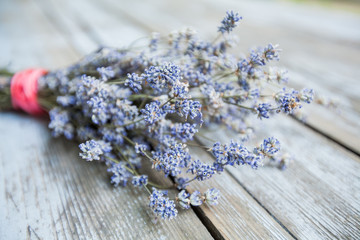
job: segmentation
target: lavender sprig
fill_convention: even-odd
[[[39,80],[39,102],[44,108],[49,110],[50,120],[49,127],[55,137],[63,135],[68,139],[76,139],[82,142],[79,146],[81,157],[87,161],[101,161],[107,163],[113,186],[132,185],[145,190],[149,195],[149,207],[156,216],[169,220],[179,215],[176,205],[186,209],[204,204],[217,205],[220,198],[220,191],[212,187],[204,192],[198,190],[190,190],[192,181],[203,182],[224,171],[227,166],[237,167],[244,166],[257,169],[267,160],[279,163],[281,168],[285,168],[288,157],[278,157],[280,150],[280,142],[275,137],[265,138],[259,146],[251,147],[245,145],[255,126],[251,125],[256,117],[262,120],[270,118],[277,113],[293,114],[306,103],[311,103],[315,95],[312,89],[295,90],[284,87],[288,80],[285,70],[267,66],[270,62],[279,61],[281,51],[277,45],[268,44],[264,47],[251,50],[246,57],[238,58],[228,52],[233,43],[229,36],[242,18],[238,13],[229,10],[218,28],[219,36],[212,42],[201,40],[192,29],[188,29],[171,33],[167,38],[154,33],[144,48],[132,44],[128,49],[103,48],[70,67],[49,73]],[[210,125],[224,125],[240,134],[240,138],[224,144],[210,138],[212,147],[200,146],[192,141],[198,136],[204,137],[201,130]],[[204,162],[205,159],[193,159],[189,146],[206,148],[213,154],[213,162]],[[155,183],[150,180],[157,173],[166,177],[171,176],[175,183],[169,187],[168,180],[162,184]],[[180,190],[173,200],[162,188],[171,188]],[[8,91],[8,86],[0,88],[1,97]],[[151,165],[155,173],[151,173],[151,169],[144,169],[147,165]],[[143,164],[145,160],[151,164]]]

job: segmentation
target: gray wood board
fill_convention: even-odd
[[[360,22],[359,16],[333,10],[311,9],[294,4],[280,4],[276,2],[238,1],[194,1],[186,0],[179,2],[156,0],[149,2],[144,2],[137,0],[118,4],[113,0],[98,1],[92,0],[94,4],[105,9],[109,14],[126,16],[145,30],[159,32],[165,34],[185,26],[193,26],[201,35],[209,39],[216,37],[215,31],[226,10],[232,9],[245,16],[235,33],[239,35],[239,52],[247,52],[249,48],[265,45],[270,42],[279,43],[283,51],[280,64],[289,69],[290,82],[289,86],[301,89],[302,87],[314,88],[318,96],[322,96],[336,100],[339,106],[339,110],[330,110],[314,104],[304,111],[307,116],[307,123],[341,144],[360,155],[360,142],[357,138],[360,134],[360,99],[358,95],[360,85],[358,80],[360,59],[359,60],[360,32],[358,26]],[[128,9],[135,9],[130,13]]]
[[[235,238],[240,236],[254,238],[264,237],[277,238],[290,238],[290,235],[257,203],[242,188],[228,176],[225,175],[217,181],[210,181],[206,186],[228,187],[232,191],[224,190],[224,201],[228,203],[214,208],[215,212],[207,210],[207,206],[199,212],[201,219],[209,219],[208,226],[219,237],[230,238]],[[119,45],[124,45],[123,39],[116,38],[114,35],[124,33],[131,35],[123,26],[126,21],[121,16],[114,19],[108,19],[110,17],[105,15],[101,8],[87,3],[86,5],[84,1],[70,2],[58,5],[53,1],[54,5],[47,5],[45,9],[54,12],[63,12],[67,13],[66,18],[71,18],[77,15],[77,19],[74,18],[74,22],[79,21],[84,22],[84,27],[89,32],[96,32],[98,36],[102,36],[99,44],[111,43]],[[101,23],[107,19],[113,24],[112,32],[108,32],[106,28],[104,30]],[[61,14],[53,14],[53,18],[56,19],[57,24],[61,26],[64,21]],[[99,22],[92,19],[95,14],[103,19]],[[79,6],[85,6],[86,11],[81,11]],[[203,150],[202,155],[207,155]],[[234,201],[235,196],[239,201]],[[237,214],[233,213],[236,208]],[[137,29],[135,25],[133,28]],[[201,188],[205,191],[207,189]]]
[[[152,223],[153,216],[147,205],[147,196],[144,191],[132,188],[116,189],[110,185],[108,176],[105,167],[97,164],[89,164],[79,159],[77,144],[59,139],[55,140],[51,138],[45,122],[21,114],[4,113],[0,115],[0,134],[1,189],[0,200],[1,204],[0,239],[50,239],[60,238],[101,239],[105,238],[118,239],[211,239],[212,237],[192,210],[180,213],[178,218],[172,221],[160,221],[156,224]],[[28,41],[26,47],[32,50],[14,52],[2,56],[9,59],[13,56],[15,64],[13,68],[23,68],[32,65],[40,65],[46,67],[59,67],[80,57],[56,29],[51,26],[38,7],[31,0],[25,3],[13,1],[2,4],[4,11],[11,13],[17,11],[22,13],[21,18],[10,18],[1,26],[6,35],[7,44],[2,47],[16,49],[18,43],[25,44],[20,39],[31,38],[38,35],[37,41]],[[27,28],[19,27],[25,19]]]
[[[301,238],[359,237],[359,206],[356,202],[359,190],[358,158],[344,151],[288,118],[282,128],[273,123],[274,130],[271,134],[282,138],[284,145],[297,156],[289,171],[280,172],[275,169],[266,168],[255,172],[250,169],[229,169],[229,172],[205,184],[202,189],[218,185],[224,195],[219,207],[201,207],[198,213],[219,233],[219,237],[232,238],[240,236],[251,238],[290,238],[275,220],[279,221],[294,235]],[[27,156],[40,155],[32,159],[36,165],[22,165],[22,153],[14,148],[2,148],[0,157],[5,167],[1,176],[8,176],[7,172],[19,174],[17,179],[6,178],[6,186],[16,188],[5,192],[1,199],[6,199],[7,210],[20,213],[14,216],[7,214],[5,223],[13,223],[26,217],[29,221],[16,225],[6,224],[26,230],[16,236],[56,236],[54,230],[60,228],[59,239],[78,235],[89,238],[110,237],[136,238],[138,230],[134,228],[134,234],[125,232],[118,225],[124,222],[129,226],[136,221],[143,222],[141,226],[150,238],[166,237],[168,231],[179,234],[177,228],[185,232],[178,237],[195,238],[185,233],[197,233],[198,239],[211,237],[192,212],[182,213],[185,222],[191,222],[190,227],[176,223],[161,223],[160,233],[149,221],[150,217],[143,202],[145,198],[137,189],[112,189],[103,167],[85,163],[77,159],[77,149],[74,144],[56,140],[51,140],[43,123],[9,113],[0,118],[8,126],[15,124],[32,126],[33,130],[18,131],[35,135],[35,149],[26,151]],[[66,1],[62,2],[37,0],[35,5],[31,2],[0,3],[1,19],[6,20],[6,24],[0,24],[0,35],[6,34],[10,37],[0,39],[6,56],[11,56],[13,70],[26,67],[29,63],[52,68],[66,65],[96,48],[98,44],[122,47],[134,39],[145,35],[151,30],[165,32],[190,24],[204,31],[204,35],[211,36],[209,27],[216,27],[226,5],[221,8],[215,4],[208,6],[202,2],[193,2],[194,7],[185,12],[177,11],[182,6],[158,0],[148,4],[136,2],[119,4],[113,1],[101,2],[97,1],[85,2]],[[352,92],[357,85],[352,89],[342,85],[341,94],[337,92],[336,84],[337,76],[347,75],[347,79],[354,80],[356,58],[350,56],[348,65],[345,57],[358,43],[357,35],[350,30],[357,18],[350,18],[353,22],[343,30],[340,40],[335,33],[321,30],[319,34],[314,29],[304,42],[310,42],[324,34],[329,40],[317,42],[324,47],[313,53],[322,57],[313,69],[306,61],[309,56],[303,53],[303,49],[293,48],[295,35],[285,42],[283,63],[296,72],[293,77],[296,85],[301,86],[311,83],[305,79],[331,80],[331,85],[319,82],[314,86],[324,86],[326,94],[335,92],[344,97],[346,106],[356,105],[358,100]],[[342,117],[314,106],[311,115],[318,113],[319,117],[309,117],[309,123],[355,151],[359,150],[357,112],[344,109]],[[280,26],[275,30],[271,28],[279,19],[261,26],[265,19],[256,20],[255,13],[250,24],[239,30],[249,33],[242,40],[243,47],[252,44],[265,44],[267,40],[284,39]],[[338,42],[346,44],[335,53],[346,62],[338,66],[325,53],[327,47],[339,46]],[[323,74],[328,63],[337,70],[335,76]],[[317,155],[313,150],[305,151],[301,148],[316,146],[318,141],[322,142]],[[15,5],[23,18],[18,20],[10,14]],[[126,207],[111,204],[116,201],[126,202],[138,199]],[[8,149],[12,150],[15,161],[9,165]],[[54,223],[39,220],[38,216],[59,220]],[[300,21],[293,25],[302,30],[308,29]],[[20,32],[22,21],[30,31]],[[31,179],[32,172],[46,180]],[[203,151],[196,151],[199,158],[207,157]],[[308,140],[296,145],[299,136]],[[12,143],[23,142],[22,138],[13,138]],[[225,142],[229,141],[229,135],[219,137]],[[243,12],[257,5],[249,3]],[[326,122],[320,116],[336,120]],[[129,218],[133,210],[138,217]],[[22,39],[18,36],[28,39],[27,46]],[[36,200],[40,196],[45,196],[45,200]],[[317,50],[316,43],[310,51]],[[52,187],[41,186],[46,182]],[[131,7],[132,13],[124,12]],[[314,164],[310,157],[316,156]],[[23,143],[23,148],[32,148]],[[31,202],[25,205],[24,198]],[[28,178],[33,185],[26,184]],[[203,10],[194,14],[202,6]],[[13,136],[8,131],[7,138]],[[97,206],[89,209],[84,206]],[[257,32],[263,33],[257,38]],[[264,38],[268,33],[272,37]],[[9,60],[4,58],[1,64]],[[303,196],[303,205],[299,204]],[[195,183],[195,188],[202,188]],[[54,199],[55,204],[47,199]],[[124,215],[119,219],[117,214]],[[263,39],[257,42],[253,39]],[[290,131],[294,126],[296,130]],[[269,215],[266,210],[275,217]]]
[[[180,212],[179,216],[174,220],[153,222],[154,216],[148,205],[148,196],[145,190],[130,187],[124,188],[114,188],[109,182],[109,176],[106,171],[106,167],[96,162],[89,163],[79,158],[77,144],[61,139],[53,139],[50,135],[46,121],[37,120],[25,115],[10,113],[1,113],[0,118],[0,142],[1,185],[0,198],[0,239],[133,239],[211,239],[212,237],[192,210]]]
[[[282,144],[283,153],[289,152],[294,159],[286,171],[277,171],[273,168],[263,167],[255,171],[247,167],[227,168],[228,172],[256,199],[290,231],[299,239],[330,239],[334,238],[345,239],[358,239],[360,235],[360,224],[359,220],[360,214],[360,158],[320,135],[305,127],[294,123],[293,119],[283,116],[263,122],[263,128],[257,134],[257,138],[247,145],[254,146],[260,144],[260,139],[274,135]],[[230,139],[239,140],[238,135],[226,129],[214,127],[208,130],[205,134],[208,138],[217,139],[223,143],[229,143]],[[213,144],[203,138],[198,138],[204,145]]]

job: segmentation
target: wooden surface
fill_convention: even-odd
[[[315,105],[306,108],[308,119],[306,126],[293,118],[282,116],[260,123],[264,125],[258,133],[259,139],[263,136],[275,136],[281,140],[283,148],[294,156],[293,162],[286,171],[265,167],[255,171],[245,167],[227,169],[223,174],[195,187],[204,190],[211,186],[221,189],[223,197],[217,207],[196,207],[188,211],[181,211],[177,219],[167,222],[153,223],[142,191],[132,188],[113,188],[110,184],[104,166],[85,162],[79,159],[76,144],[60,139],[52,139],[45,121],[17,113],[0,113],[0,239],[223,239],[360,239],[360,233],[360,68],[360,16],[331,9],[273,1],[241,1],[191,0],[175,1],[155,0],[151,1],[81,0],[2,0],[0,4],[0,65],[4,66],[11,62],[10,69],[17,70],[33,66],[40,66],[53,69],[68,65],[102,45],[121,47],[128,45],[131,41],[155,31],[163,33],[186,26],[193,26],[202,36],[213,37],[219,20],[229,8],[238,11],[244,18],[237,33],[240,37],[239,51],[245,52],[251,47],[269,42],[280,44],[283,51],[281,63],[290,71],[291,84],[296,87],[310,86],[316,89],[318,93],[339,99],[339,109],[334,111]],[[238,137],[225,129],[209,129],[206,136],[226,142]],[[213,161],[208,153],[198,149],[192,149],[195,155],[204,160]],[[203,138],[198,138],[205,145],[211,144]]]

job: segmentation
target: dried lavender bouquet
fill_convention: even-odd
[[[157,34],[152,35],[147,45],[143,47],[136,44],[126,49],[103,48],[67,68],[47,73],[38,80],[37,100],[41,107],[49,111],[50,119],[49,127],[55,137],[63,135],[68,139],[80,140],[80,156],[87,161],[100,161],[106,163],[111,174],[111,182],[116,186],[134,185],[142,188],[149,193],[149,206],[156,215],[164,219],[171,219],[177,216],[176,204],[185,209],[203,204],[217,205],[220,194],[219,190],[212,188],[205,192],[191,191],[186,187],[193,181],[204,181],[224,171],[225,166],[249,165],[255,169],[266,161],[278,162],[284,168],[284,159],[277,157],[280,147],[279,141],[273,137],[267,138],[257,147],[250,149],[244,145],[252,128],[250,119],[256,114],[260,119],[268,118],[274,113],[292,114],[304,103],[310,103],[313,98],[313,91],[308,89],[297,91],[283,87],[287,84],[286,70],[267,66],[270,61],[279,60],[279,48],[272,44],[253,50],[244,58],[237,58],[227,51],[234,44],[230,34],[242,18],[237,13],[228,12],[218,28],[218,37],[211,42],[200,40],[191,29],[171,33],[168,37],[161,37]],[[210,124],[225,125],[241,134],[240,140],[227,143],[215,143],[207,148],[214,156],[214,164],[206,164],[197,159],[192,159],[188,146],[195,145],[193,141],[194,136],[204,137],[200,131]],[[140,175],[141,161],[151,161],[153,170],[161,172],[165,178],[170,177],[174,183],[173,188],[179,188],[179,194],[172,200],[160,185],[154,183],[145,175]],[[0,101],[3,108],[11,106],[10,81],[0,87]]]

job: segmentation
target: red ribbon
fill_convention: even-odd
[[[10,89],[13,108],[17,110],[19,109],[24,111],[32,115],[42,115],[46,113],[41,107],[38,103],[37,99],[38,85],[38,80],[41,76],[46,75],[48,71],[44,69],[38,68],[31,68],[18,72],[12,77]]]

